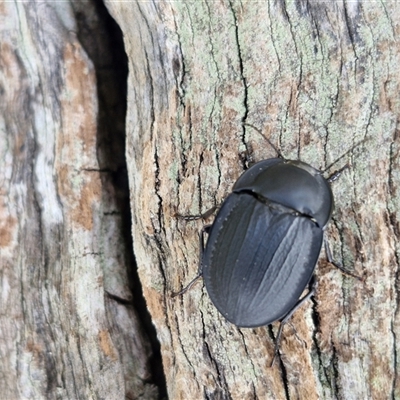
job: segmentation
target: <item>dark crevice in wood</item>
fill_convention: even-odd
[[[85,50],[93,62],[96,73],[99,109],[97,140],[97,154],[100,170],[108,175],[105,179],[111,180],[116,198],[117,209],[115,213],[121,214],[121,228],[127,254],[124,255],[130,281],[129,285],[132,295],[132,301],[126,301],[127,307],[133,305],[136,311],[142,327],[151,345],[151,355],[149,355],[150,378],[146,379],[146,383],[158,386],[159,399],[167,399],[166,382],[161,360],[160,344],[143,296],[134,255],[131,231],[131,215],[129,197],[129,186],[125,153],[125,143],[126,137],[125,124],[127,105],[127,92],[128,60],[124,47],[122,31],[109,13],[103,2],[91,0],[90,5],[74,7],[78,24],[78,37]],[[85,11],[88,8],[94,8],[98,19],[97,24],[88,18]],[[124,300],[113,294],[108,294],[111,299],[124,304]]]
[[[280,360],[280,367],[282,382],[285,394],[287,400],[290,400],[290,385],[288,379],[288,373],[286,369],[286,367],[283,361],[280,356],[280,354],[278,351],[278,356]]]
[[[316,358],[318,361],[319,369],[321,380],[322,385],[328,388],[325,390],[330,390],[331,393],[335,393],[336,388],[333,384],[332,373],[332,365],[328,366],[324,364],[323,359],[323,352],[320,346],[321,344],[318,335],[321,333],[320,328],[320,318],[317,301],[314,295],[311,299],[312,305],[312,312],[311,316],[314,325],[314,329],[312,335],[312,339],[314,344],[315,352],[317,356]]]

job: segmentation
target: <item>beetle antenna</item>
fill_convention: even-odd
[[[279,158],[285,159],[285,158],[276,146],[261,132],[258,128],[251,124],[247,123],[244,122],[243,124],[244,126],[248,126],[252,128],[264,138],[275,151],[278,154]]]
[[[353,151],[354,149],[368,140],[370,139],[368,138],[364,138],[355,144],[348,150],[333,162],[327,166],[324,170],[321,171],[321,174],[325,173],[328,170],[339,161]],[[347,167],[345,166],[344,168],[340,170],[340,172]],[[347,166],[349,165],[347,164],[346,164]]]

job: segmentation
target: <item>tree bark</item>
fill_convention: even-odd
[[[16,2],[0,3],[0,150],[2,163],[0,173],[0,399],[158,399],[158,392],[151,364],[152,356],[151,343],[137,309],[138,288],[133,287],[132,271],[134,267],[130,236],[129,194],[124,156],[126,95],[126,63],[120,34],[121,45],[112,41],[119,37],[106,9],[93,2]]]
[[[213,2],[105,2],[123,32],[129,62],[127,130],[127,157],[131,196],[134,249],[145,298],[158,333],[170,399],[373,399],[400,398],[399,369],[399,304],[398,293],[399,247],[399,143],[398,138],[400,46],[398,40],[400,15],[395,3],[349,1],[337,2],[280,1],[252,2],[227,1]],[[336,258],[348,268],[364,278],[364,282],[345,276],[326,262],[323,254],[316,271],[318,283],[317,295],[297,312],[284,330],[280,361],[270,369],[277,326],[241,330],[225,321],[212,304],[201,283],[180,298],[170,299],[171,292],[181,289],[196,275],[199,254],[198,233],[204,222],[186,222],[176,218],[176,214],[198,214],[221,203],[244,168],[243,154],[250,154],[255,161],[275,156],[273,149],[254,131],[243,125],[243,121],[255,125],[290,159],[299,159],[323,170],[337,160],[325,175],[349,162],[351,166],[332,187],[336,204],[332,222],[326,232]]]
[[[120,34],[98,1],[49,2],[0,3],[0,178],[0,398],[9,399],[120,399],[154,399],[164,397],[163,379],[154,338],[143,308],[129,237],[129,211],[124,152],[128,169],[133,246],[144,296],[160,341],[163,366],[169,399],[400,399],[399,366],[399,231],[400,176],[399,153],[400,12],[395,3],[279,1],[253,2],[226,1],[214,2],[104,2],[123,32],[129,72],[127,91],[125,86],[126,60],[118,42]],[[175,214],[199,214],[222,202],[246,166],[246,159],[259,160],[276,156],[270,145],[244,122],[257,126],[288,159],[299,159],[323,170],[337,161],[325,176],[349,162],[352,166],[332,186],[336,204],[334,214],[326,233],[336,258],[365,281],[345,276],[321,258],[316,270],[318,285],[316,296],[301,307],[284,330],[279,361],[270,368],[278,325],[242,330],[227,322],[214,307],[201,283],[182,296],[172,300],[171,293],[184,287],[196,274],[199,258],[198,231],[213,220],[185,222]]]

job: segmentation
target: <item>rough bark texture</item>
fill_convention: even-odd
[[[133,262],[130,237],[129,195],[124,154],[127,68],[120,34],[118,43],[118,32],[104,6],[95,6],[95,2],[52,2],[15,2],[0,3],[0,182],[0,398],[9,400],[20,399],[139,399],[154,399],[158,397],[150,365],[151,347],[135,308],[137,295],[132,294],[132,276]]]
[[[118,30],[98,1],[47,2],[0,2],[0,287],[0,398],[8,399],[134,399],[155,399],[163,396],[163,383],[153,334],[142,308],[131,249],[124,151],[124,113],[127,105],[127,159],[132,217],[133,245],[145,299],[158,333],[169,399],[400,399],[399,362],[400,166],[399,162],[400,64],[400,11],[394,2],[236,1],[190,2],[106,1],[106,5],[122,30],[128,59],[128,92],[125,86],[126,62],[120,49]],[[204,221],[184,222],[174,214],[198,214],[222,202],[245,167],[245,156],[256,160],[276,156],[268,143],[242,122],[256,124],[285,155],[324,169],[359,141],[368,139],[338,162],[333,170],[349,161],[352,167],[332,186],[337,206],[327,233],[336,258],[365,279],[363,283],[343,275],[322,259],[317,267],[318,294],[295,314],[290,325],[285,327],[279,363],[269,369],[277,326],[241,330],[225,321],[211,303],[204,287],[199,283],[184,296],[171,300],[170,293],[185,286],[196,274],[198,262],[198,233]]]
[[[399,365],[399,306],[398,287],[399,261],[399,142],[400,80],[399,9],[395,3],[349,1],[333,2],[281,1],[156,2],[105,2],[123,31],[129,61],[127,135],[127,157],[133,219],[134,250],[146,300],[158,333],[170,399],[375,399],[400,398]],[[238,329],[223,319],[211,303],[204,287],[199,283],[182,298],[170,299],[171,292],[180,289],[196,275],[198,260],[198,233],[204,222],[184,222],[174,217],[175,213],[198,214],[221,202],[243,170],[243,152],[248,151],[256,161],[273,156],[274,152],[256,132],[242,126],[242,121],[256,125],[279,147],[287,158],[300,159],[323,170],[358,142],[367,139],[334,166],[339,168],[349,161],[352,167],[332,186],[336,202],[333,220],[327,232],[335,257],[364,278],[364,283],[345,276],[321,259],[317,268],[318,288],[315,298],[300,309],[285,329],[281,349],[281,359],[274,368],[269,368],[277,326],[252,329]]]

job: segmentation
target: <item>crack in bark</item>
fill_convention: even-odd
[[[397,368],[397,364],[398,354],[396,345],[397,341],[396,329],[394,326],[394,322],[392,319],[391,323],[390,328],[393,338],[393,354],[394,366],[393,364],[394,371],[391,391],[391,395],[393,400],[396,399],[395,390],[396,392],[396,382],[398,381],[399,377],[398,371]],[[395,315],[397,314],[399,309],[398,304],[398,302],[396,302],[397,305],[394,314]],[[398,283],[399,277],[399,273],[397,269],[396,278],[396,283]]]
[[[196,377],[196,369],[191,362],[185,349],[185,347],[181,339],[180,325],[177,314],[176,316],[175,314],[175,325],[177,328],[177,335],[176,335],[178,339],[179,345],[185,358],[186,359],[188,364],[192,371],[194,377],[195,375]],[[174,335],[171,335],[171,340],[174,341]],[[196,383],[199,388],[199,383],[197,379],[196,378]],[[168,329],[170,330],[172,326],[168,325]],[[183,305],[183,300],[181,304]]]
[[[105,290],[105,296],[128,308],[134,305],[141,326],[146,335],[152,353],[147,359],[145,368],[150,378],[137,377],[142,381],[157,386],[160,398],[166,395],[166,386],[160,353],[160,346],[145,303],[134,257],[131,230],[132,219],[129,206],[129,192],[125,154],[125,141],[126,137],[125,122],[127,104],[127,87],[128,61],[124,46],[122,32],[117,24],[111,16],[103,2],[97,2],[95,6],[89,1],[87,12],[78,1],[75,6],[78,22],[78,37],[93,63],[95,69],[99,102],[99,117],[97,137],[97,152],[99,168],[84,168],[86,172],[111,173],[111,182],[116,191],[117,205],[102,213],[109,216],[120,215],[123,222],[121,226],[121,237],[124,241],[128,257],[128,273],[129,281],[127,285],[131,289],[132,299],[126,299]],[[145,70],[147,74],[148,89],[151,97],[151,114],[152,122],[150,135],[153,135],[154,112],[154,83],[151,75],[150,62],[150,56],[146,53],[146,61]],[[153,32],[138,3],[139,13],[149,32]],[[139,34],[137,40],[143,44],[142,30],[138,30]],[[134,77],[137,71],[133,67],[130,72]],[[90,14],[91,7],[95,8],[94,16]],[[143,123],[140,119],[138,124],[143,131]],[[133,377],[126,377],[125,381],[133,379]],[[108,98],[108,90],[112,92]],[[70,368],[73,374],[74,369]]]
[[[177,38],[179,53],[179,57],[177,54],[173,61],[173,68],[176,85],[178,89],[178,93],[179,103],[183,109],[183,114],[185,114],[186,104],[184,100],[186,95],[184,84],[187,72],[186,71],[185,57],[184,56],[182,46],[182,41],[181,36],[179,32],[178,25],[176,19],[174,10],[172,8],[172,14],[174,22],[174,27]],[[183,145],[181,150],[184,150]]]
[[[286,367],[280,355],[280,351],[278,351],[278,355],[280,362],[280,368],[283,386],[285,393],[286,399],[289,400],[290,400],[290,390],[289,386],[290,386],[288,378],[288,373],[286,369]]]
[[[238,327],[238,332],[242,338],[242,340],[245,352],[250,362],[254,376],[256,377],[257,376],[255,367],[249,352],[247,346],[245,338],[241,330]],[[252,382],[252,386],[253,396],[255,399],[257,398],[255,389],[254,382]]]
[[[247,147],[247,145],[244,139],[245,131],[243,123],[246,122],[249,111],[248,98],[248,88],[247,79],[244,72],[244,63],[243,59],[241,46],[240,42],[239,27],[237,16],[231,0],[229,0],[230,10],[232,14],[235,26],[234,25],[235,36],[235,40],[237,51],[238,58],[239,62],[239,72],[243,87],[243,99],[244,113],[241,119],[242,125],[242,143]]]
[[[395,26],[393,24],[392,18],[390,18],[388,11],[386,7],[386,5],[384,1],[380,0],[380,3],[382,7],[384,10],[387,20],[390,25],[392,32],[392,37],[395,41],[397,37]]]
[[[356,247],[355,249],[356,251],[360,250],[357,247],[358,240],[357,242],[359,236],[360,246],[365,243],[365,239],[363,238],[363,234],[360,221],[357,217],[357,211],[355,208],[355,203],[351,201],[351,209],[354,216],[354,222],[357,229],[357,231],[358,237],[354,234],[356,243]],[[353,193],[354,199],[358,199],[359,198],[357,195],[357,189],[356,191],[357,185],[355,179],[355,175],[353,172],[352,176],[353,176],[352,182],[353,180]],[[359,254],[357,252],[354,258],[354,263],[355,263],[357,259]],[[364,258],[362,252],[360,258],[362,263],[364,262]],[[354,269],[354,264],[352,267],[353,271]],[[363,270],[361,275],[363,275],[364,271]]]
[[[336,398],[341,398],[340,394],[341,392],[339,385],[340,373],[339,375],[338,364],[338,360],[337,351],[334,343],[332,343],[332,357],[333,373],[334,377],[333,382],[333,388],[334,388],[333,392],[337,395]]]
[[[278,71],[281,72],[282,70],[281,61],[275,43],[274,37],[274,33],[273,24],[271,23],[270,25],[269,23],[270,35],[272,38],[272,44],[278,63]],[[270,21],[272,21],[275,19],[274,18],[271,13],[271,2],[269,1],[267,2],[268,12],[268,16]]]
[[[213,14],[212,10],[210,8],[208,1],[206,0],[204,3],[207,9],[209,18],[208,21],[208,33],[207,37],[209,41],[210,45],[210,52],[212,61],[214,65],[218,80],[221,81],[221,77],[220,72],[217,61],[216,62],[215,56],[214,45],[212,39],[213,38],[211,26],[211,17]],[[215,100],[217,96],[216,93],[216,88],[214,88],[214,103],[215,105]],[[210,115],[211,117],[214,109],[214,104],[211,110]]]
[[[199,207],[199,211],[201,214],[203,205],[202,192],[202,185],[201,176],[200,172],[199,173],[198,175],[197,186]],[[203,151],[201,151],[199,157],[199,165],[198,170],[201,171],[203,162],[204,160]]]
[[[111,293],[109,291],[105,290],[105,294],[111,299],[115,301],[119,304],[126,306],[132,306],[133,304],[133,299],[125,299],[121,297]]]
[[[325,384],[328,385],[331,391],[331,398],[334,392],[334,388],[332,385],[332,380],[329,373],[327,368],[323,364],[322,358],[323,354],[321,349],[319,345],[319,341],[317,337],[319,329],[320,323],[320,318],[319,313],[317,309],[318,305],[316,298],[313,295],[310,299],[312,303],[312,312],[311,316],[314,323],[314,328],[312,334],[312,338],[315,348],[317,355],[319,367],[320,374],[319,374],[321,382],[322,387],[324,387],[324,383],[321,378],[324,377],[325,379]],[[330,335],[331,341],[332,339],[332,335]]]
[[[204,342],[203,350],[206,352],[203,351],[203,355],[206,354],[207,355],[217,374],[217,383],[219,387],[216,390],[217,393],[214,392],[211,398],[213,399],[218,398],[226,400],[231,400],[232,398],[228,389],[229,387],[227,383],[223,369],[212,355],[208,344],[205,340]]]
[[[354,80],[356,83],[357,67],[357,66],[359,59],[356,48],[356,43],[359,39],[356,27],[353,27],[353,23],[354,23],[353,19],[350,17],[348,9],[348,4],[346,0],[343,0],[343,4],[344,16],[345,21],[348,35],[353,51],[354,55]]]

